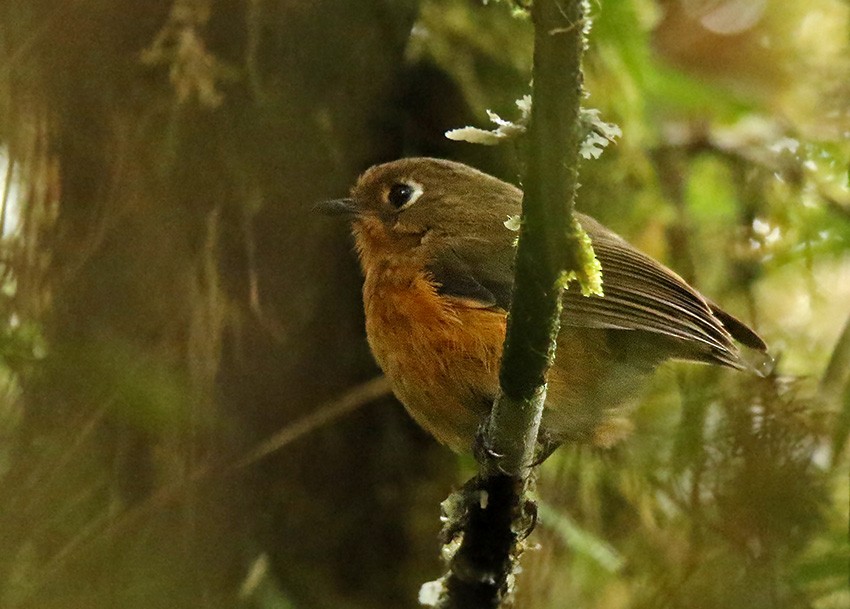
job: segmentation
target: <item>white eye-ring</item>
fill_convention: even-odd
[[[390,188],[387,194],[387,201],[396,209],[400,211],[412,205],[423,193],[423,189],[420,183],[410,181],[404,182],[396,182]]]

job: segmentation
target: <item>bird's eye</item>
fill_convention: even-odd
[[[397,209],[400,209],[411,203],[415,190],[412,186],[404,183],[395,183],[390,189],[387,197],[390,204]]]

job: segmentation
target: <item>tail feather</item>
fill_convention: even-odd
[[[767,351],[767,346],[763,339],[743,322],[734,316],[720,308],[719,306],[712,302],[707,300],[713,314],[723,325],[732,337],[742,344],[752,349],[763,352]]]

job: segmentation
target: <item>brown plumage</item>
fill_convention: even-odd
[[[512,286],[515,233],[506,228],[504,221],[520,212],[521,190],[462,164],[437,159],[411,158],[372,167],[361,176],[348,198],[320,205],[326,212],[349,214],[365,278],[363,293],[368,341],[376,358],[412,417],[441,442],[458,451],[470,450],[480,421],[485,417],[498,390],[498,371]],[[588,439],[605,446],[617,441],[628,429],[622,411],[644,376],[665,359],[684,359],[744,369],[748,368],[733,340],[763,352],[766,345],[755,332],[694,290],[683,279],[586,215],[576,216],[590,236],[602,267],[605,297],[583,297],[575,286],[566,291],[556,360],[548,379],[549,388],[542,428],[548,442]]]

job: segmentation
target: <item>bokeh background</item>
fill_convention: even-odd
[[[530,89],[532,28],[523,12],[507,1],[451,0],[0,0],[0,608],[414,608],[419,584],[439,576],[439,502],[474,471],[472,459],[451,454],[420,431],[390,396],[362,398],[362,384],[379,374],[365,344],[356,259],[345,226],[310,213],[313,202],[343,195],[359,172],[374,163],[414,154],[454,158],[517,183],[523,155],[515,143],[486,147],[448,141],[443,132],[467,125],[486,127],[486,108],[516,118],[514,102]],[[586,58],[587,104],[624,131],[617,145],[582,166],[578,205],[660,259],[761,331],[778,359],[776,376],[766,379],[692,365],[668,364],[650,381],[636,409],[633,437],[617,448],[564,447],[540,469],[540,522],[520,575],[518,606],[533,608],[841,608],[850,606],[848,435],[850,421],[850,4],[836,0],[593,0],[593,32]],[[276,450],[261,454],[269,437],[277,437]]]

